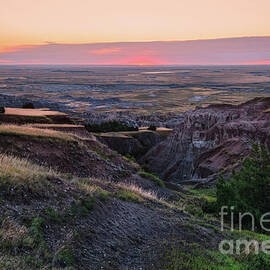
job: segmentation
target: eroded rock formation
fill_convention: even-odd
[[[266,112],[270,107],[270,98],[256,98],[248,102],[238,105],[212,105],[205,108],[197,108],[196,110],[185,113],[184,121],[179,124],[171,135],[165,140],[153,147],[140,161],[147,164],[165,180],[172,182],[180,183],[187,180],[200,181],[208,177],[213,180],[212,176],[216,174],[220,169],[224,169],[228,171],[237,166],[242,157],[247,156],[249,152],[251,143],[257,141],[264,144],[270,150],[270,112]]]

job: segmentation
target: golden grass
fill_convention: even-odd
[[[125,183],[121,182],[119,183],[115,183],[111,181],[107,181],[103,179],[99,179],[95,178],[96,179],[79,179],[75,180],[75,182],[79,188],[85,192],[90,195],[96,192],[105,191],[107,191],[100,188],[98,182],[102,185],[104,185],[104,184],[112,190],[117,190],[117,191],[121,190],[125,190],[138,195],[146,199],[158,201],[163,200],[158,198],[156,192],[152,191],[147,191],[133,183]]]
[[[7,219],[7,218],[3,220],[2,225],[0,229],[0,237],[1,241],[4,241],[12,244],[15,245],[23,240],[26,236],[28,232],[28,229],[24,226],[20,225],[13,220],[11,219]]]
[[[157,200],[159,201],[161,199],[158,199],[157,194],[153,191],[147,191],[138,186],[134,184],[121,183],[117,183],[115,186],[121,189],[123,189],[129,191],[138,195],[146,199],[154,200],[157,201]]]
[[[29,126],[35,127],[40,128],[38,127],[47,128],[45,127],[50,128],[84,128],[82,129],[86,128],[82,125],[66,124],[41,124],[37,123],[39,124],[29,124]]]
[[[28,125],[26,125],[20,126],[16,125],[2,124],[4,125],[0,125],[0,134],[7,134],[22,135],[40,137],[45,137],[56,138],[71,141],[71,140],[75,140],[76,136],[68,133],[65,133],[58,131],[47,129],[41,129],[32,127]]]
[[[52,111],[45,109],[31,109],[13,108],[5,108],[5,114],[7,115],[11,115],[28,116],[38,117],[45,116],[58,116],[58,115],[62,116],[66,116],[67,114],[56,111]]]
[[[10,186],[27,186],[34,190],[38,190],[46,188],[48,185],[47,177],[56,177],[59,175],[53,171],[41,166],[34,164],[27,160],[18,158],[17,157],[0,154],[0,184],[7,184]]]
[[[83,191],[88,195],[92,195],[96,192],[100,190],[100,188],[94,184],[91,184],[89,180],[90,179],[81,179],[83,180],[78,180],[76,183],[79,189]]]

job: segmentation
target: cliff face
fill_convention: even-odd
[[[208,177],[216,173],[221,169],[230,169],[236,166],[240,158],[248,155],[251,141],[258,141],[265,144],[268,149],[270,149],[270,113],[264,111],[270,108],[270,98],[257,98],[240,105],[213,105],[206,108],[199,108],[185,114],[184,121],[177,126],[173,134],[150,150],[140,161],[147,164],[164,179],[173,182],[180,182],[193,179],[194,180]]]
[[[149,150],[154,146],[159,143],[165,138],[157,132],[148,130],[143,131],[134,132],[110,133],[105,133],[100,135],[96,135],[97,139],[103,143],[107,144],[110,148],[114,150],[123,155],[131,155],[137,158],[141,157]]]

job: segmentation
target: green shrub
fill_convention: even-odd
[[[64,248],[58,253],[57,258],[58,263],[62,266],[70,266],[74,265],[75,261],[74,255],[72,250],[69,248]]]
[[[39,246],[40,247],[45,248],[46,244],[44,238],[42,229],[44,225],[45,221],[43,218],[39,217],[34,217],[30,225],[30,229],[31,235],[33,238],[33,245],[37,247]]]
[[[97,133],[104,132],[102,133],[111,132],[130,131],[138,131],[138,128],[129,126],[119,121],[114,120],[112,121],[105,122],[98,124],[86,124],[85,127],[89,132],[93,132]]]
[[[34,109],[35,108],[33,103],[29,102],[25,103],[22,105],[22,108],[27,109]]]
[[[137,194],[127,190],[121,190],[117,192],[116,191],[115,196],[118,198],[124,201],[141,202],[144,200]]]
[[[250,157],[246,158],[243,162],[242,167],[239,172],[234,172],[231,178],[227,182],[222,175],[219,178],[217,185],[217,195],[216,208],[219,212],[222,206],[228,206],[228,211],[230,211],[230,207],[234,207],[233,211],[236,218],[240,212],[243,213],[250,212],[255,218],[257,226],[262,215],[269,212],[270,198],[270,157],[263,145],[254,144]],[[212,208],[208,204],[208,208]],[[234,219],[237,223],[237,218]]]
[[[134,156],[133,156],[129,154],[125,154],[127,155],[123,156],[123,158],[130,162],[134,163],[138,163],[137,162]]]
[[[0,107],[0,113],[5,113],[5,108],[1,106]]]
[[[154,125],[150,125],[148,128],[148,130],[155,131],[156,131],[157,127]]]
[[[71,211],[73,215],[87,216],[89,212],[89,211],[93,210],[96,202],[96,198],[94,197],[93,197],[89,199],[80,199],[77,201],[72,202],[71,207]]]
[[[61,223],[62,222],[61,218],[61,214],[60,214],[57,212],[56,212],[54,208],[50,207],[46,207],[44,210],[44,214],[52,221],[57,223]]]
[[[137,173],[142,177],[150,180],[151,180],[155,182],[161,187],[165,187],[165,184],[164,183],[157,175],[150,173],[142,171],[142,172]]]
[[[100,190],[98,193],[98,198],[103,201],[105,201],[109,200],[109,198],[111,194],[110,192],[104,190]]]

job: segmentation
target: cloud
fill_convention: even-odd
[[[121,48],[102,48],[104,49],[99,49],[90,51],[91,54],[101,55],[104,54],[108,54],[113,53],[120,52]]]
[[[245,38],[232,38],[208,40],[180,41],[171,42],[167,41],[141,42],[125,42],[103,43],[75,44],[68,44],[48,43],[41,45],[31,45],[11,47],[4,50],[0,51],[0,55],[1,63],[24,64],[28,63],[49,64],[72,64],[77,65],[81,64],[88,65],[210,65],[253,64],[269,64],[270,54],[270,37],[247,37]]]

